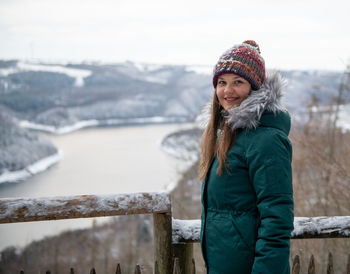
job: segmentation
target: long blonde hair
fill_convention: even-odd
[[[223,109],[218,100],[215,89],[214,93],[211,106],[210,120],[202,136],[201,149],[201,157],[199,165],[199,179],[200,181],[204,179],[208,171],[211,160],[215,155],[219,161],[219,166],[217,170],[217,174],[221,176],[223,167],[227,168],[226,167],[226,159],[228,151],[235,141],[236,137],[236,131],[232,131],[229,126],[225,121],[225,117],[222,116]],[[218,130],[222,130],[219,138],[218,134]]]

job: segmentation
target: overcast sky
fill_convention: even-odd
[[[350,61],[350,21],[349,16],[350,0],[243,0],[239,1],[143,0],[94,0],[0,0],[0,59],[24,59],[35,58],[47,60],[93,61],[118,62],[127,60],[160,64],[177,64],[214,65],[220,55],[228,48],[247,39],[256,40],[260,46],[267,68],[280,69],[310,69],[343,70]]]

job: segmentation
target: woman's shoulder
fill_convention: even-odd
[[[281,111],[275,112],[266,110],[261,116],[256,127],[248,129],[242,129],[238,132],[246,133],[244,135],[247,137],[253,137],[268,134],[277,134],[279,133],[284,135],[287,137],[289,134],[291,126],[291,119],[289,113],[286,111]]]
[[[288,134],[290,126],[260,126],[255,129],[250,130],[242,131],[237,141],[239,141],[244,148],[247,154],[256,153],[265,153],[270,155],[276,153],[282,150],[286,150],[291,153],[292,149],[292,145],[288,137]]]
[[[289,114],[286,110],[284,111],[278,111],[274,112],[269,110],[265,110],[261,116],[259,120],[258,129],[276,129],[283,132],[284,134],[288,136],[291,126],[291,119]]]

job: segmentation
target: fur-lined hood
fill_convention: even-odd
[[[227,122],[232,130],[241,129],[255,129],[260,123],[261,117],[264,111],[268,111],[276,115],[277,112],[281,112],[288,113],[282,102],[283,92],[282,90],[285,86],[286,82],[278,72],[273,72],[267,76],[262,86],[259,90],[252,90],[249,96],[239,105],[232,107],[227,113]],[[202,124],[206,125],[210,118],[211,108],[211,103],[209,103],[204,108],[198,120],[204,122]]]

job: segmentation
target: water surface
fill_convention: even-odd
[[[160,150],[160,142],[168,133],[188,127],[189,125],[170,124],[172,125],[154,125],[107,128],[87,129],[60,136],[46,135],[63,153],[63,158],[59,163],[48,170],[21,183],[0,185],[0,198],[25,197],[43,197],[88,194],[105,194],[139,192],[164,191],[179,178],[178,171],[181,167],[181,163]],[[52,235],[67,229],[91,226],[92,218],[84,219],[6,224],[0,224],[0,249],[10,245],[22,246],[36,239],[40,239],[45,236]],[[106,218],[98,218],[99,222]]]

